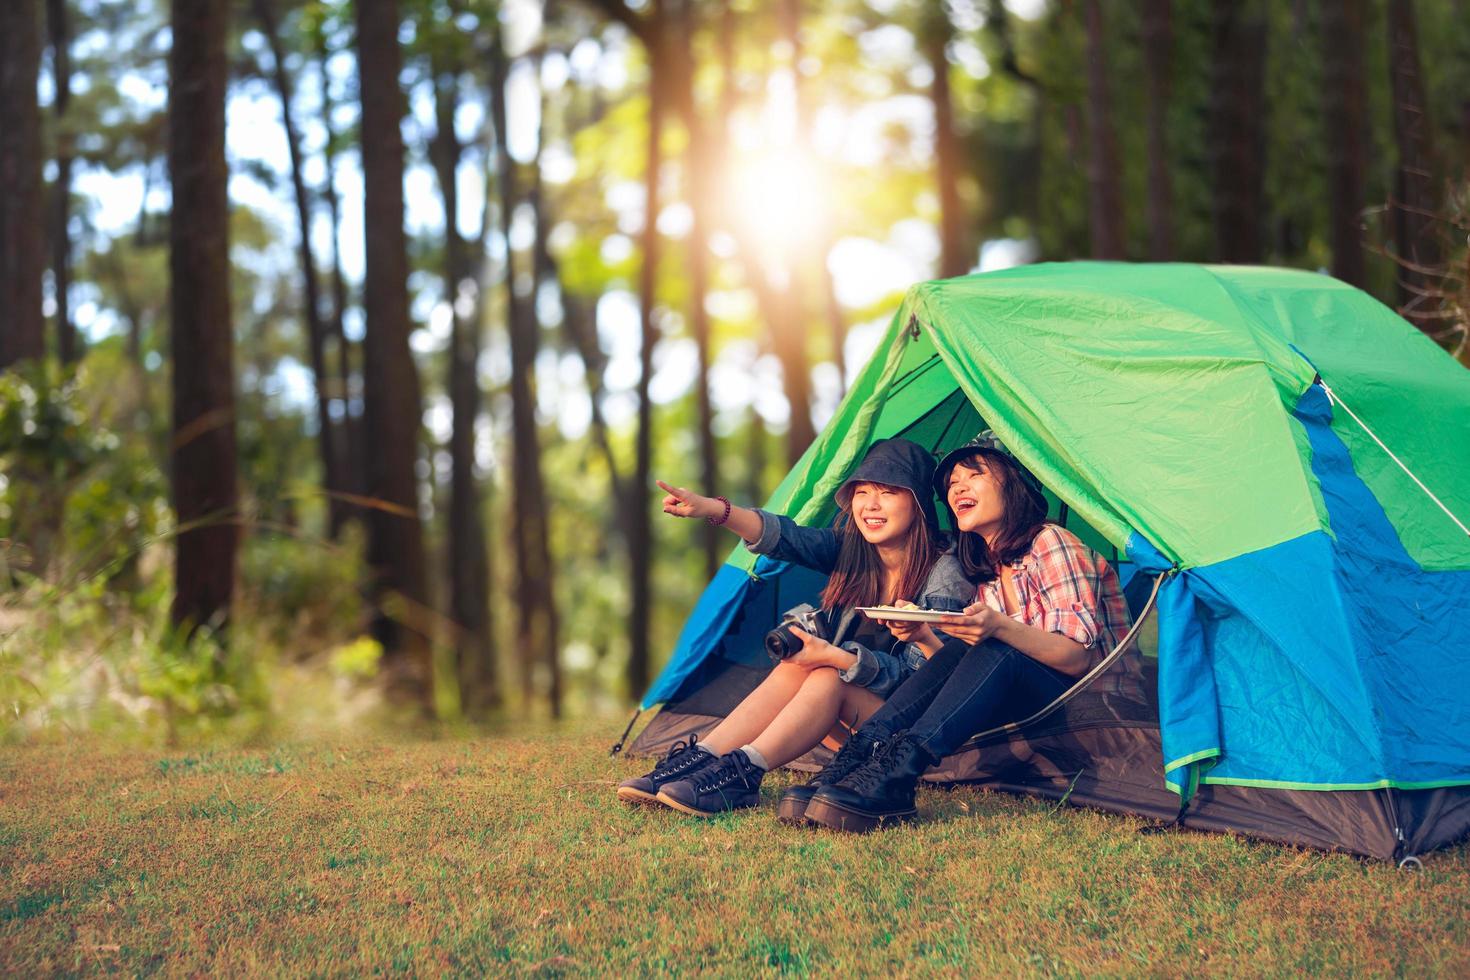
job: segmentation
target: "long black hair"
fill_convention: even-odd
[[[976,449],[973,453],[951,460],[937,481],[945,490],[943,495],[948,507],[948,487],[953,468],[959,465],[978,470],[983,469],[993,474],[1000,487],[1004,510],[1001,528],[993,550],[981,534],[970,532],[958,533],[957,553],[966,576],[978,584],[994,580],[1001,565],[1014,562],[1029,551],[1034,539],[1045,524],[1046,511],[1026,484],[1015,461],[1006,454],[990,449]]]

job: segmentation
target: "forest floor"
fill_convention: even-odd
[[[494,738],[297,744],[258,750],[151,750],[83,739],[0,751],[0,973],[13,976],[78,973],[278,975],[379,973],[533,975],[647,972],[997,975],[1354,973],[1468,975],[1470,966],[1470,845],[1435,854],[1418,873],[1357,859],[1190,832],[1138,835],[1141,821],[965,788],[922,791],[921,824],[864,838],[788,828],[774,822],[773,801],[794,775],[768,778],[764,808],[698,822],[664,809],[623,806],[613,796],[614,783],[645,768],[640,760],[608,758],[606,750],[620,725],[583,723],[564,730]]]

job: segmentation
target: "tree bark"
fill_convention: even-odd
[[[663,0],[652,0],[645,42],[649,64],[644,223],[642,234],[642,262],[639,281],[641,326],[640,375],[637,387],[638,413],[634,472],[631,483],[627,520],[632,579],[630,621],[630,654],[627,672],[629,692],[639,698],[650,684],[651,562],[652,547],[649,502],[641,491],[649,486],[652,476],[652,404],[650,392],[654,349],[658,339],[655,311],[657,272],[660,253],[657,219],[661,204],[659,189],[662,167],[661,143],[668,69],[665,35],[666,30]]]
[[[57,175],[52,192],[51,258],[56,308],[57,355],[67,365],[77,360],[81,353],[70,311],[69,288],[71,277],[71,253],[69,235],[70,200],[74,157],[73,138],[66,121],[71,95],[70,23],[66,0],[47,0],[47,19],[53,56],[52,62],[55,91],[53,110],[56,123],[56,153]]]
[[[323,323],[316,264],[311,243],[311,201],[303,173],[302,153],[292,105],[293,84],[287,70],[272,0],[253,0],[254,12],[268,43],[273,61],[272,76],[282,107],[283,126],[287,142],[299,234],[298,255],[303,288],[303,314],[309,359],[314,378],[318,426],[318,449],[322,467],[322,477],[328,508],[329,538],[337,539],[344,519],[340,464],[341,456],[336,446],[337,431],[330,410],[330,393],[333,386],[326,363],[325,346],[326,327]]]
[[[1398,265],[1399,312],[1427,334],[1437,339],[1446,332],[1447,321],[1440,316],[1443,250],[1437,218],[1440,203],[1436,183],[1437,166],[1419,53],[1413,0],[1390,0],[1387,7],[1390,81],[1398,156],[1394,197],[1391,208]]]
[[[1148,257],[1153,261],[1168,261],[1174,259],[1172,202],[1173,194],[1168,145],[1168,112],[1172,95],[1173,53],[1172,0],[1143,0],[1142,19],[1142,40],[1147,108],[1148,191],[1146,201],[1149,242]]]
[[[1264,83],[1267,30],[1259,0],[1213,0],[1211,24],[1213,43],[1212,88],[1209,111],[1209,136],[1215,188],[1214,207],[1217,259],[1233,263],[1257,263],[1262,260],[1264,192]]]
[[[511,245],[511,228],[518,197],[513,162],[508,149],[505,89],[509,70],[498,29],[491,45],[491,107],[495,130],[496,167],[499,184],[501,231],[506,243],[505,276],[508,328],[511,352],[512,454],[512,541],[516,564],[516,648],[523,658],[522,692],[528,709],[536,693],[536,666],[544,666],[549,674],[547,695],[552,716],[559,717],[561,709],[561,680],[557,614],[548,539],[549,528],[536,417],[535,365],[539,328],[536,318],[534,281],[525,296],[517,287],[516,265]]]
[[[447,55],[436,57],[432,66],[436,100],[436,131],[431,152],[438,177],[445,216],[444,297],[452,311],[448,374],[453,417],[449,448],[452,462],[448,527],[450,615],[457,628],[454,641],[462,710],[468,718],[483,719],[499,705],[498,675],[492,641],[486,536],[481,514],[483,503],[474,470],[477,421],[481,401],[476,368],[480,353],[479,320],[461,315],[461,290],[474,281],[465,241],[458,227],[457,173],[464,149],[454,128],[461,72],[458,62]]]
[[[1116,136],[1113,125],[1110,86],[1108,76],[1105,29],[1100,0],[1085,0],[1088,73],[1088,107],[1090,218],[1092,253],[1095,258],[1117,260],[1125,258],[1125,239],[1121,187],[1121,167]]]
[[[352,388],[352,346],[345,334],[344,320],[349,301],[347,287],[340,256],[340,200],[335,187],[337,134],[332,116],[335,106],[331,93],[327,62],[330,56],[325,32],[318,23],[314,39],[318,63],[321,98],[321,122],[325,136],[323,147],[324,177],[322,193],[327,204],[331,231],[332,254],[331,259],[332,311],[325,323],[335,344],[337,376],[328,393],[340,401],[339,437],[335,445],[339,458],[340,488],[351,497],[360,497],[366,494],[366,453],[361,411],[353,411]],[[336,513],[343,520],[364,520],[364,514],[351,499],[344,499]]]
[[[225,113],[229,0],[174,0],[172,8],[168,156],[173,201],[170,225],[171,337],[173,392],[172,489],[180,531],[176,539],[176,590],[172,608],[172,622],[188,630],[207,624],[220,629],[227,623],[234,589],[239,535],[233,349],[229,279],[227,168],[225,157]]]
[[[787,434],[787,455],[789,465],[794,466],[817,435],[811,417],[812,397],[807,333],[806,274],[803,256],[793,256],[784,287],[775,291],[771,321],[773,349],[782,366],[783,381],[790,412]],[[809,118],[806,89],[802,82],[799,66],[802,59],[801,21],[803,12],[801,0],[780,0],[778,11],[782,34],[790,51],[789,63],[795,91],[794,133],[802,152],[809,153],[806,128]]]
[[[697,111],[693,82],[695,66],[691,43],[697,25],[692,0],[677,0],[675,38],[669,53],[676,66],[677,77],[673,85],[678,113],[686,133],[684,161],[688,184],[687,193],[692,219],[686,247],[690,282],[690,325],[697,350],[697,371],[695,380],[700,456],[700,480],[705,493],[717,493],[720,484],[708,373],[711,361],[709,316],[707,311],[709,206],[712,198],[710,141],[707,128]],[[707,577],[712,578],[721,564],[722,530],[706,523],[700,528]]]
[[[397,0],[359,0],[357,7],[361,104],[361,149],[365,194],[366,260],[364,294],[366,329],[364,344],[365,423],[376,450],[368,455],[368,494],[374,502],[368,521],[368,556],[375,609],[372,634],[384,647],[383,667],[389,697],[432,710],[424,548],[418,510],[417,464],[421,406],[419,382],[408,340],[410,330],[403,197],[404,149],[400,128],[405,102],[400,87],[399,16]]]
[[[1365,282],[1364,253],[1361,240],[1362,211],[1365,205],[1367,162],[1366,148],[1367,122],[1365,71],[1365,23],[1367,11],[1364,0],[1327,0],[1320,5],[1323,67],[1323,122],[1329,151],[1327,166],[1329,237],[1332,250],[1332,275],[1358,287]]]
[[[36,0],[12,0],[0,4],[0,186],[4,189],[0,196],[0,370],[25,359],[39,359],[45,354],[42,279],[45,257],[43,211],[42,154],[37,86],[41,47],[39,6]]]
[[[949,278],[964,275],[970,267],[959,188],[960,172],[960,150],[955,131],[950,84],[950,67],[945,48],[953,38],[953,28],[943,4],[925,6],[921,24],[921,41],[932,75],[930,95],[934,116],[935,133],[934,144],[936,185],[940,204],[940,278]]]

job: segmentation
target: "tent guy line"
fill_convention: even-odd
[[[1320,376],[1317,382],[1323,389],[1331,403],[1341,406],[1348,414],[1373,440],[1465,534],[1470,535],[1470,530],[1423,482],[1362,420],[1332,389]]]

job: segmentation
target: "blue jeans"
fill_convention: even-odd
[[[934,758],[943,758],[979,731],[1025,717],[1046,705],[1072,686],[1076,679],[1047,666],[999,641],[989,640],[968,648],[961,640],[950,640],[901,684],[863,727],[868,735],[886,739],[905,729]]]

